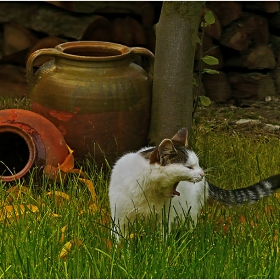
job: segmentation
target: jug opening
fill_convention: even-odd
[[[80,48],[77,47],[73,48],[69,48],[63,51],[64,53],[74,55],[89,57],[103,57],[118,56],[122,54],[122,52],[118,50],[114,49],[110,49],[99,47],[92,47],[88,48],[82,47]]]
[[[3,181],[12,181],[15,175],[25,173],[29,170],[24,170],[31,166],[34,160],[30,148],[30,143],[20,135],[16,133],[8,131],[6,132],[0,132],[0,176],[4,176],[2,178]],[[15,177],[20,177],[19,175]]]

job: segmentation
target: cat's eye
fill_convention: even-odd
[[[185,166],[189,169],[194,169],[194,167],[192,166]]]

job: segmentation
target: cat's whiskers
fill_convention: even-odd
[[[203,170],[205,174],[205,176],[208,176],[206,177],[211,176],[211,171],[212,171],[218,168],[217,166],[212,166],[214,167],[211,167],[204,169]]]
[[[197,151],[199,152],[195,152],[198,158],[202,158],[203,152],[204,151]]]

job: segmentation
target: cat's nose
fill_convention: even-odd
[[[200,175],[202,178],[206,176],[205,175],[204,171],[202,171],[201,170]]]

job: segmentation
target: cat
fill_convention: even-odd
[[[138,216],[145,219],[155,212],[158,222],[168,220],[169,232],[176,219],[183,220],[190,216],[194,227],[197,222],[197,218],[203,206],[208,199],[214,200],[229,206],[248,204],[252,203],[262,198],[270,195],[280,187],[280,175],[275,175],[248,187],[232,190],[224,190],[212,184],[206,180],[204,170],[200,167],[198,157],[195,152],[189,149],[187,143],[188,131],[184,127],[174,136],[170,139],[165,139],[156,147],[150,147],[144,148],[134,153],[128,153],[121,157],[115,164],[112,170],[109,186],[109,197],[111,213],[114,225],[113,232],[117,235],[126,237],[129,232],[129,228]]]

